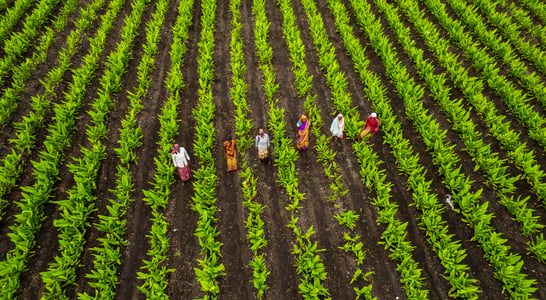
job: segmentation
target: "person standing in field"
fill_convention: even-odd
[[[333,120],[331,124],[330,130],[332,134],[334,140],[339,142],[344,136],[344,118],[342,114],[338,114]]]
[[[297,123],[297,148],[299,151],[303,151],[307,149],[309,145],[309,136],[310,120],[304,115],[302,115]]]
[[[189,161],[190,159],[188,154],[184,147],[180,147],[178,143],[173,145],[172,157],[173,163],[179,175],[180,180],[183,182],[188,181],[191,177],[191,171],[189,165]]]
[[[258,156],[262,163],[267,163],[269,160],[269,155],[268,148],[270,144],[270,142],[268,134],[267,135],[261,127],[258,132],[260,133],[256,136],[255,145],[258,150]]]
[[[367,119],[363,129],[358,138],[358,142],[360,142],[364,137],[368,137],[367,138],[366,144],[370,144],[369,143],[374,134],[378,131],[380,123],[379,119],[377,118],[377,114],[374,112],[372,112]]]
[[[238,169],[237,165],[236,154],[237,150],[236,141],[230,137],[229,135],[223,143],[224,149],[224,154],[227,161],[227,171],[229,172],[234,171]]]

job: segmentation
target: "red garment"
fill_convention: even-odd
[[[177,170],[181,181],[187,181],[191,179],[191,171],[189,165],[184,166],[186,167],[176,167],[176,171]]]
[[[370,133],[372,133],[372,134],[378,131],[379,127],[379,122],[378,118],[374,118],[370,116],[369,116],[366,121],[364,128],[368,128],[370,129]]]

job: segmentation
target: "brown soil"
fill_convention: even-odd
[[[172,27],[176,19],[179,0],[173,0],[166,16],[151,84],[138,120],[144,134],[142,147],[138,149],[138,164],[132,167],[135,200],[127,213],[127,241],[118,273],[119,283],[117,299],[143,299],[137,287],[143,283],[136,276],[147,256],[151,210],[142,200],[144,190],[151,188],[160,125],[157,118],[168,95],[164,82],[170,67],[169,51],[172,40]],[[330,193],[328,180],[314,150],[310,149],[300,154],[296,162],[300,189],[307,196],[297,217],[304,231],[312,226],[316,232],[312,237],[324,251],[319,254],[328,274],[324,284],[334,299],[355,299],[350,280],[357,267],[353,256],[339,248],[348,229],[339,225],[334,216],[342,210],[326,200]],[[265,299],[301,299],[298,289],[299,280],[292,251],[296,239],[289,228],[290,214],[285,208],[289,201],[286,191],[277,183],[277,168],[272,164],[265,165],[259,162],[252,147],[246,157],[257,178],[258,202],[266,206],[262,216],[269,245],[264,251],[269,274]],[[342,181],[349,193],[337,202],[344,208],[356,211],[361,216],[352,234],[359,234],[367,254],[362,270],[376,272],[368,278],[374,295],[379,299],[406,299],[397,266],[380,242],[384,226],[377,223],[377,210],[371,202],[374,196],[361,182],[358,162],[347,139],[331,147],[337,152],[336,162],[341,168]],[[252,285],[252,269],[248,264],[252,256],[246,237],[245,221],[249,212],[242,204],[241,180],[237,173],[226,173],[221,143],[217,142],[214,154],[218,179],[216,188],[218,240],[223,243],[221,252],[227,275],[220,278],[220,299],[254,299],[256,292]],[[178,180],[171,188],[171,197],[165,213],[169,226],[170,249],[167,267],[176,270],[168,276],[167,294],[173,299],[195,299],[203,296],[193,270],[201,257],[199,244],[194,234],[199,215],[191,209],[193,190],[191,183],[181,184]],[[444,270],[418,223],[420,212],[413,206],[412,194],[406,189],[407,179],[399,174],[394,158],[380,131],[374,138],[373,145],[386,170],[387,180],[392,183],[392,198],[399,206],[398,219],[408,223],[408,238],[416,248],[412,255],[422,269],[430,299],[447,299],[451,287],[444,278]],[[447,139],[455,144],[464,170],[475,182],[474,189],[484,189],[483,201],[489,201],[490,212],[496,216],[492,223],[508,242],[513,252],[522,256],[525,263],[523,272],[537,281],[535,297],[546,299],[546,266],[527,254],[525,239],[482,175],[473,171],[474,165],[449,123],[427,92],[424,99],[426,106],[448,132]],[[151,1],[144,16],[128,70],[123,79],[123,90],[116,96],[117,104],[108,120],[107,158],[103,161],[97,180],[97,209],[89,223],[94,225],[98,215],[106,212],[107,199],[111,197],[118,161],[115,154],[121,121],[128,109],[127,93],[136,83],[138,63],[143,54],[141,45],[145,38],[145,26],[155,9],[155,1]],[[231,77],[230,60],[230,22],[229,1],[218,1],[215,37],[215,80],[212,87],[216,109],[214,121],[217,141],[234,134],[235,107],[230,98]],[[190,152],[192,168],[198,166],[193,150],[196,123],[192,113],[198,101],[197,61],[202,17],[201,2],[196,0],[183,71],[185,83],[178,112],[180,131],[175,140]],[[279,106],[284,108],[288,134],[292,134],[297,117],[304,111],[302,99],[297,97],[289,54],[282,30],[282,15],[275,1],[266,1],[267,17],[271,23],[269,36],[274,55],[272,62],[277,73]],[[447,209],[443,217],[455,239],[459,240],[468,255],[463,262],[469,266],[471,276],[479,281],[482,299],[501,299],[506,297],[492,267],[483,256],[483,251],[472,239],[473,231],[463,223],[459,214]],[[259,128],[267,128],[269,108],[265,100],[254,42],[254,19],[251,0],[241,3],[242,32],[249,88],[247,96],[254,133]],[[50,201],[45,208],[46,216],[37,239],[36,251],[21,279],[20,299],[37,299],[44,292],[40,274],[58,253],[57,231],[52,222],[60,216],[56,204]],[[428,167],[427,177],[441,200],[448,193],[427,150],[405,114],[402,102],[385,76],[385,68],[362,33],[354,30],[366,49],[365,53],[371,62],[369,68],[378,74],[387,88],[395,113],[422,164]],[[308,69],[313,78],[313,90],[325,124],[322,133],[329,134],[328,125],[335,113],[324,75],[320,67],[303,8],[299,1],[293,0],[293,5],[305,47]],[[72,138],[72,145],[65,153],[65,160],[52,200],[65,198],[74,181],[66,165],[80,155],[80,145],[87,146],[85,130],[89,117],[84,113],[95,96],[105,67],[102,63],[86,95],[86,100]],[[326,4],[319,0],[318,7],[349,83],[347,87],[362,117],[371,111],[371,105],[353,68]],[[32,154],[22,156],[26,164],[18,185],[9,196],[10,203],[0,224],[0,254],[2,259],[13,246],[6,235],[19,209],[15,203],[21,196],[21,187],[34,183],[31,160],[37,160],[53,114],[49,113],[44,127],[39,130],[37,146]],[[8,139],[14,136],[13,124],[30,111],[29,98],[40,91],[39,79],[43,79],[55,61],[68,32],[74,28],[71,22],[49,51],[50,63],[39,66],[30,79],[11,123],[2,129],[0,150],[3,158],[11,149]],[[79,292],[92,292],[85,275],[93,268],[93,252],[89,249],[98,245],[99,231],[90,225],[76,285],[68,287],[67,295],[74,300]],[[124,16],[131,12],[129,0],[122,10],[108,39],[104,57],[116,47]],[[486,127],[474,112],[472,118],[493,150],[505,156],[498,143],[485,133]],[[532,198],[529,205],[536,209],[540,224],[546,224],[546,211],[538,199]],[[422,84],[408,57],[399,50],[399,56],[417,83]],[[76,68],[88,49],[89,43],[85,41],[72,61]],[[72,75],[67,74],[54,102],[61,102]],[[529,142],[543,169],[546,165],[543,153],[535,143]],[[397,49],[402,49],[383,19],[386,34]],[[519,194],[529,195],[529,185],[518,181]],[[99,26],[95,23],[86,35],[92,37]],[[415,34],[416,45],[425,48],[421,39]],[[499,100],[494,100],[502,113],[506,112]],[[429,51],[426,57],[439,66]],[[496,99],[491,91],[486,90],[484,95]],[[461,97],[460,91],[452,89],[453,96]],[[519,174],[518,170],[511,166],[509,172]],[[377,16],[383,18],[373,4]],[[358,28],[353,18],[350,24]]]

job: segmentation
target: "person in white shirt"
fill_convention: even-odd
[[[184,147],[182,147],[178,144],[174,144],[172,154],[173,163],[177,171],[182,182],[188,181],[191,177],[191,173],[189,165],[189,161],[190,159],[188,154]]]
[[[259,129],[259,133],[256,137],[255,144],[258,150],[258,154],[259,158],[262,162],[267,163],[269,157],[268,148],[270,144],[269,136],[265,133],[263,129]]]
[[[343,139],[344,133],[344,119],[342,114],[338,114],[333,120],[331,124],[330,130],[334,139],[335,140],[339,141],[339,140]]]

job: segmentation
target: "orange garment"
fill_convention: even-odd
[[[370,129],[369,128],[365,128],[360,134],[358,140],[362,140],[364,137],[370,133]]]
[[[224,150],[227,162],[228,171],[233,171],[237,170],[236,149],[236,142],[235,140],[232,140],[228,141],[224,141],[223,146],[224,146]]]

